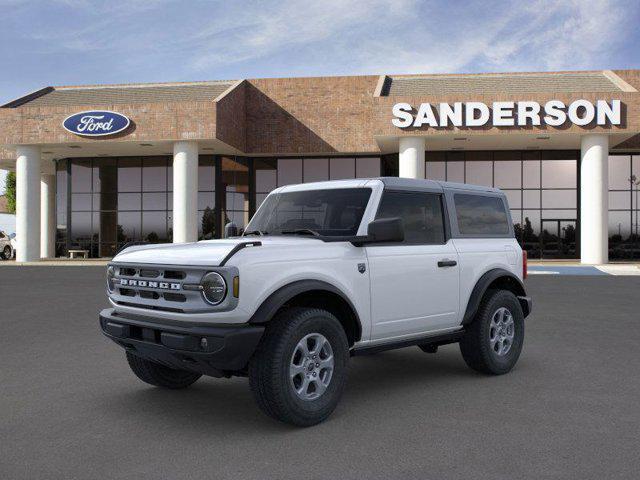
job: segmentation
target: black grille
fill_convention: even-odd
[[[185,302],[187,297],[183,294],[165,292],[163,295],[164,299],[168,301],[177,302]]]
[[[164,278],[167,279],[183,279],[186,277],[186,273],[184,271],[170,270],[165,270],[164,274]]]
[[[159,270],[145,269],[141,269],[139,273],[140,277],[151,278],[156,278],[160,276],[160,272]]]
[[[159,298],[159,294],[157,292],[153,291],[143,290],[139,290],[139,294],[141,298],[152,299],[157,299]]]

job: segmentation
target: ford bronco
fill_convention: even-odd
[[[440,346],[457,342],[467,366],[484,374],[503,375],[515,366],[524,345],[524,320],[533,306],[525,292],[526,256],[516,241],[505,194],[493,188],[425,180],[382,178],[323,182],[280,187],[268,195],[240,237],[229,224],[230,238],[182,244],[131,246],[117,255],[107,267],[107,292],[112,306],[99,314],[102,332],[125,349],[127,361],[136,376],[148,384],[173,389],[187,388],[203,375],[218,377],[247,376],[252,393],[261,409],[274,419],[305,427],[325,420],[335,408],[344,389],[350,357],[413,345],[431,354]]]

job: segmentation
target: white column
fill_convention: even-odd
[[[425,179],[425,141],[424,137],[399,137],[399,176],[405,178],[410,178]]]
[[[603,134],[590,134],[582,137],[581,142],[581,191],[580,195],[581,219],[580,239],[581,247],[581,263],[588,264],[603,264],[608,262],[608,163],[609,143],[608,136]]]
[[[198,183],[198,144],[194,141],[179,141],[174,144],[173,173],[173,243],[180,243],[197,241],[198,231],[197,199]]]
[[[56,174],[42,173],[40,182],[40,258],[55,258],[56,217]]]
[[[40,260],[40,165],[41,159],[40,148],[36,146],[18,146],[16,150],[17,154],[16,169],[16,260],[21,262]]]

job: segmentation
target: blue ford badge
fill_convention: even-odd
[[[130,124],[129,118],[116,112],[108,111],[87,111],[74,114],[66,118],[63,122],[63,127],[68,131],[75,134],[85,136],[101,136],[112,135],[124,131]]]

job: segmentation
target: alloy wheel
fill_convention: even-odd
[[[492,317],[490,325],[490,333],[489,338],[491,348],[496,355],[500,357],[507,355],[513,345],[515,334],[515,325],[513,316],[507,308],[501,307],[496,311]]]
[[[333,351],[330,343],[322,334],[312,333],[303,337],[295,347],[291,358],[289,370],[291,384],[297,397],[306,401],[314,400],[320,397],[327,389],[332,379],[334,368],[334,360]]]

